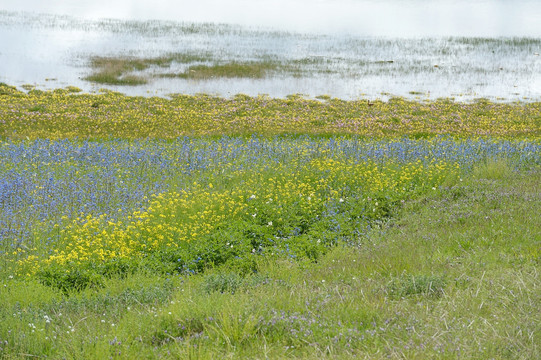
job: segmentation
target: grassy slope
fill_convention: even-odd
[[[73,95],[78,89],[72,87],[50,91],[33,90],[26,94],[0,82],[0,138],[13,140],[36,139],[63,139],[104,140],[113,138],[134,139],[175,139],[186,136],[221,136],[262,134],[269,136],[284,134],[313,135],[358,135],[372,138],[397,137],[429,138],[440,135],[475,137],[538,138],[541,133],[541,102],[523,103],[495,103],[482,99],[472,103],[460,103],[447,98],[422,103],[395,97],[387,102],[359,100],[349,101],[337,99],[318,101],[292,96],[286,99],[272,99],[265,96],[251,97],[240,94],[230,99],[201,95],[173,95],[170,99],[154,97],[133,97],[111,92]]]
[[[497,163],[478,168],[472,179],[406,204],[400,217],[374,231],[354,248],[336,248],[316,264],[300,264],[282,260],[262,264],[260,274],[243,279],[232,273],[209,273],[188,278],[163,279],[151,274],[137,274],[125,279],[111,279],[103,289],[85,291],[67,298],[40,284],[4,280],[0,294],[0,355],[4,358],[22,358],[28,355],[47,355],[54,358],[158,358],[292,358],[296,357],[379,358],[516,358],[531,359],[541,357],[541,293],[539,277],[541,231],[538,225],[538,215],[541,211],[541,170],[518,174]]]

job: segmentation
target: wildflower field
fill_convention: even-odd
[[[2,358],[46,357],[51,358],[292,358],[296,357],[367,358],[534,358],[541,355],[539,266],[541,262],[541,232],[539,226],[541,167],[541,103],[495,103],[485,100],[459,104],[450,99],[415,101],[397,98],[386,101],[347,101],[325,97],[314,101],[295,96],[284,99],[238,95],[230,100],[206,95],[159,98],[129,97],[118,93],[82,94],[74,88],[24,93],[4,84],[0,85],[0,354]]]

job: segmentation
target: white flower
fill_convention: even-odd
[[[253,216],[252,217],[254,218],[258,215],[255,213],[251,215]]]
[[[344,201],[343,197],[342,199],[341,197],[339,200],[340,203],[343,203]]]
[[[254,195],[253,193],[250,197],[250,199],[255,199],[256,197],[255,193]]]
[[[269,221],[268,224],[268,226],[272,226],[273,225],[272,221]]]

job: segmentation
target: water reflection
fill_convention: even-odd
[[[140,1],[118,1],[106,6],[103,0],[54,3],[33,0],[2,5],[5,10],[32,10],[36,12],[0,11],[0,81],[15,85],[34,84],[40,89],[75,85],[86,91],[95,91],[104,87],[134,95],[166,95],[170,93],[206,93],[228,96],[240,93],[252,95],[263,94],[281,97],[298,92],[313,97],[324,94],[342,98],[383,97],[382,93],[404,96],[455,97],[465,100],[478,97],[504,98],[508,100],[541,97],[541,27],[533,25],[541,22],[541,3],[536,1],[430,1],[426,0],[398,1],[360,1],[350,0],[294,1],[238,0],[225,3],[221,1],[186,2],[160,1],[151,3]],[[89,59],[93,56],[114,56],[153,57],[172,53],[197,54],[208,58],[207,62],[258,61],[265,59],[287,64],[302,64],[297,73],[278,73],[263,79],[228,79],[192,80],[158,78],[155,73],[184,71],[188,64],[172,63],[169,69],[154,67],[142,74],[150,78],[148,85],[131,87],[96,85],[82,79],[89,74]],[[197,21],[238,23],[244,26],[230,25],[202,24]],[[307,33],[284,32],[296,29]],[[107,21],[104,17],[124,19]],[[171,20],[193,21],[186,24]]]
[[[541,6],[537,0],[379,0],[200,0],[196,1],[160,0],[149,1],[145,0],[85,0],[56,2],[37,0],[24,0],[20,1],[10,1],[2,5],[2,10],[15,11],[28,11],[75,16],[90,19],[110,18],[132,20],[146,20],[151,19],[193,22],[205,22],[238,24],[246,26],[263,26],[292,31],[332,34],[345,34],[365,36],[409,37],[456,36],[476,36],[487,37],[510,36],[541,36]]]

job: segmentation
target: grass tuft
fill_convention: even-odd
[[[490,158],[485,161],[474,168],[473,172],[473,176],[478,178],[482,178],[492,180],[498,180],[503,179],[511,174],[513,170],[510,164],[508,159],[500,158]]]
[[[175,77],[187,79],[194,79],[198,80],[216,78],[265,78],[269,72],[275,70],[279,67],[276,63],[268,62],[230,62],[232,63],[209,65],[191,65],[185,72],[178,74],[167,74],[161,76],[168,77]]]
[[[218,292],[223,293],[227,292],[230,293],[234,293],[243,283],[243,278],[239,274],[235,273],[224,273],[222,274],[212,274],[205,276],[203,285],[204,289],[207,293]]]
[[[145,63],[135,59],[125,58],[97,57],[92,59],[91,64],[95,71],[84,79],[96,83],[111,85],[132,85],[130,86],[146,84],[147,80],[141,76],[131,75],[127,74],[127,73],[138,70],[143,70],[148,67]]]
[[[408,276],[403,276],[392,280],[387,287],[387,293],[392,298],[402,298],[413,295],[421,295],[433,297],[437,297],[442,296],[445,285],[444,277],[432,275],[410,275]]]

